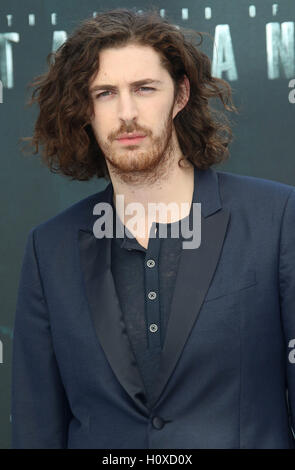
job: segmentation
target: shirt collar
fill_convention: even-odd
[[[112,192],[111,202],[113,211],[113,225],[115,235],[116,233],[116,218],[117,220],[117,225],[120,226],[120,234],[123,230],[123,238],[114,237],[116,242],[118,242],[120,247],[128,250],[135,249],[142,249],[142,251],[146,251],[146,249],[140,245],[136,239],[131,233],[125,225],[125,231],[121,221],[117,214],[113,199],[113,190]],[[179,221],[170,223],[164,224],[157,222],[153,222],[150,231],[151,232],[157,230],[155,237],[159,231],[159,225],[166,225],[167,229],[167,237],[170,237],[172,228],[172,226],[177,225],[181,222]],[[197,182],[198,172],[196,167],[194,165],[194,187],[193,192],[192,203],[197,202]],[[189,214],[184,218],[189,218],[189,226],[192,227],[193,205],[191,205]]]

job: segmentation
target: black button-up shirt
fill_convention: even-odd
[[[133,351],[145,386],[148,403],[153,402],[153,385],[158,369],[159,361],[165,338],[170,309],[182,246],[183,239],[180,232],[180,226],[179,221],[165,224],[167,228],[167,238],[159,238],[160,225],[165,225],[153,222],[150,231],[147,249],[138,243],[135,237],[125,228],[124,238],[113,237],[111,251],[111,269],[117,293],[130,342]],[[115,207],[112,200],[114,232],[116,228],[116,223],[122,227],[122,223],[117,215]],[[179,224],[179,238],[171,238],[172,225]],[[192,208],[190,214],[186,217],[191,217]]]

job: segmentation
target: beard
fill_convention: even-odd
[[[109,139],[111,142],[115,140],[117,135],[124,133],[137,131],[146,134],[145,140],[152,142],[144,148],[139,144],[132,144],[113,150],[112,145],[107,142],[97,141],[103,153],[110,173],[126,184],[137,185],[153,185],[157,182],[163,181],[169,174],[169,170],[173,164],[174,147],[173,140],[173,107],[172,107],[162,128],[162,132],[154,138],[148,129],[140,128],[134,124],[126,125],[119,130],[116,135]]]

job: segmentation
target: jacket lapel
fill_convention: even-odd
[[[176,279],[174,294],[172,299],[170,315],[167,327],[167,331],[161,358],[157,380],[155,380],[154,403],[158,400],[181,355],[183,349],[190,333],[198,318],[202,304],[204,300],[219,259],[226,230],[229,218],[229,212],[222,210],[207,218],[202,217],[201,225],[202,237],[201,245],[196,249],[186,249],[182,251]]]
[[[125,390],[134,401],[144,414],[148,414],[149,410],[145,405],[145,398],[144,385],[139,372],[134,354],[130,344],[119,303],[111,270],[111,238],[95,238],[93,231],[93,226],[97,217],[92,219],[91,223],[87,227],[79,229],[78,238],[82,273],[91,316],[98,340],[115,375]],[[100,198],[94,205],[99,202],[109,202],[111,205],[112,191],[112,186],[108,185],[106,189],[102,192]],[[90,209],[93,211],[94,206]]]
[[[201,202],[201,242],[198,248],[182,250],[171,305],[171,309],[157,377],[155,382],[153,407],[160,404],[160,398],[164,396],[163,392],[166,385],[173,372],[192,329],[197,321],[201,308],[215,271],[220,257],[230,216],[229,210],[222,208],[217,174],[213,169],[199,170],[195,168],[193,202]],[[193,215],[192,209],[190,215],[190,226],[193,227],[192,219]]]
[[[197,320],[200,310],[216,268],[221,252],[229,219],[229,212],[222,208],[219,194],[218,179],[216,172],[212,169],[200,170],[195,169],[195,188],[192,202],[201,202],[201,245],[195,249],[183,249],[180,260],[165,340],[160,363],[158,378],[155,382],[154,401],[154,406],[163,394],[164,389],[180,357],[191,330]],[[96,334],[112,369],[122,386],[144,414],[149,415],[150,411],[145,405],[146,401],[144,386],[126,330],[111,271],[111,238],[96,238],[93,233],[93,226],[97,218],[92,215],[94,205],[91,209],[91,220],[89,224],[79,229],[79,243],[81,266],[84,278],[85,289]],[[111,204],[113,193],[113,188],[111,182],[105,190],[98,194],[97,202],[107,202]]]

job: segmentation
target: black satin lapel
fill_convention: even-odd
[[[201,243],[198,249],[183,249],[181,255],[180,262],[175,285],[174,295],[172,299],[170,316],[167,327],[167,331],[161,358],[159,369],[158,378],[155,382],[155,405],[159,398],[179,359],[188,337],[197,319],[204,299],[215,271],[221,252],[230,213],[226,210],[221,210],[206,218],[202,217],[201,224]]]
[[[118,380],[143,413],[148,414],[148,410],[145,405],[146,399],[143,383],[137,366],[136,359],[132,351],[119,303],[110,266],[111,238],[105,238],[97,239],[92,232],[86,231],[79,229],[79,243],[81,266],[91,315],[97,336],[112,369]]]

